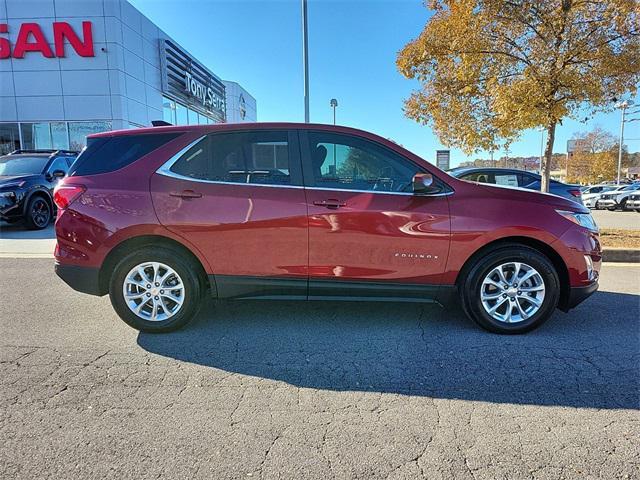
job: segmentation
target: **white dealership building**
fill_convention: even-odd
[[[0,0],[0,154],[17,149],[45,148],[80,149],[85,143],[86,135],[100,131],[147,126],[154,120],[164,120],[175,125],[256,121],[256,101],[237,81],[224,81],[125,0]]]

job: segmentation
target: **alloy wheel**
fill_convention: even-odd
[[[157,262],[146,262],[133,267],[126,276],[123,285],[123,293],[125,301],[128,307],[135,315],[144,320],[151,321],[164,321],[177,314],[183,306],[185,295],[184,283],[176,271],[167,265]]]
[[[503,323],[517,323],[527,320],[539,311],[544,301],[545,291],[544,281],[539,272],[529,265],[518,262],[508,262],[495,267],[486,275],[482,283],[480,296],[485,311],[494,319]]]
[[[31,218],[33,222],[37,227],[41,228],[45,227],[49,224],[51,215],[49,207],[47,203],[44,199],[37,199],[32,203],[31,214]]]

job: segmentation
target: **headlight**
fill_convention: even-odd
[[[15,188],[20,188],[27,182],[23,181],[18,182],[8,183],[1,185],[0,184],[0,188],[4,189]]]
[[[11,191],[3,191],[1,192],[0,193],[0,197],[13,197],[15,196],[15,192]]]
[[[576,224],[595,232],[597,232],[598,228],[590,213],[579,213],[568,211],[560,210],[556,210],[557,213]]]

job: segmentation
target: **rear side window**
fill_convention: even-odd
[[[288,131],[258,131],[250,132],[221,133],[209,135],[186,152],[170,169],[174,173],[194,179],[220,182],[274,185],[293,185],[291,168],[294,164],[290,161]]]
[[[153,151],[179,136],[179,132],[169,134],[153,134],[131,135],[109,137],[89,138],[87,146],[72,165],[69,172],[69,176],[85,176],[112,172],[122,168],[134,162],[143,156]]]

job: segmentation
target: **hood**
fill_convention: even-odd
[[[28,181],[40,176],[41,175],[26,174],[24,175],[18,175],[6,176],[0,175],[0,188],[6,185],[16,183],[23,181]]]
[[[557,209],[561,209],[579,213],[589,213],[588,208],[580,204],[560,196],[549,193],[545,193],[518,187],[511,187],[489,184],[477,184],[477,186],[495,198],[500,198],[507,201],[511,200],[526,201],[524,202],[543,204]]]

